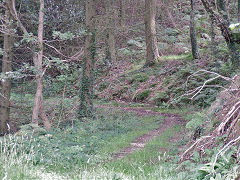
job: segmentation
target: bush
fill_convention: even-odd
[[[147,75],[143,73],[139,73],[135,75],[129,80],[131,82],[129,83],[138,82],[145,82],[149,79],[148,75]]]
[[[140,93],[136,95],[134,99],[137,101],[142,101],[148,98],[150,94],[152,91],[150,90],[146,90],[142,92],[140,92]]]

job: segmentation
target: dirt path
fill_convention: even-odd
[[[116,109],[129,112],[135,112],[137,115],[142,116],[151,116],[158,115],[164,117],[164,121],[165,122],[161,123],[160,127],[149,132],[137,138],[131,142],[129,146],[124,148],[119,152],[112,155],[115,159],[120,159],[136,151],[137,150],[143,149],[146,143],[151,140],[155,137],[159,136],[166,130],[174,126],[175,125],[181,124],[185,124],[185,122],[183,118],[179,115],[178,114],[162,113],[144,109],[145,108],[131,107],[113,107],[101,105],[97,107],[103,108]],[[173,142],[177,142],[181,137],[178,132],[170,141]]]

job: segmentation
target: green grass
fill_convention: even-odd
[[[102,109],[97,109],[96,119],[92,120],[85,118],[86,122],[80,122],[74,121],[74,128],[71,127],[71,121],[64,122],[59,128],[55,128],[54,131],[48,133],[34,134],[26,131],[23,137],[10,135],[0,139],[0,179],[20,180],[45,179],[54,180],[52,179],[87,180],[101,179],[112,180],[127,180],[132,179],[147,180],[172,180],[201,179],[206,176],[198,169],[204,165],[191,162],[183,164],[179,167],[178,160],[179,146],[182,146],[180,138],[178,143],[170,141],[173,136],[184,128],[183,125],[176,125],[166,129],[158,136],[147,142],[144,148],[127,155],[121,159],[113,159],[111,154],[119,152],[123,148],[128,146],[136,138],[160,126],[164,119],[159,116],[138,116],[135,114],[116,110]],[[234,177],[238,174],[234,171],[235,166],[231,166],[225,161],[221,168],[227,172],[223,175],[226,177],[229,171]],[[183,110],[182,113],[187,112],[187,110]],[[172,110],[167,112],[173,112]],[[217,171],[221,172],[221,169]]]
[[[144,177],[148,179],[148,175],[152,176],[152,174],[156,169],[156,167],[158,167],[166,160],[169,153],[172,155],[177,153],[171,150],[176,149],[176,145],[172,143],[169,143],[170,138],[174,136],[175,133],[180,131],[182,127],[180,126],[174,126],[174,127],[167,129],[163,132],[161,136],[159,136],[148,142],[142,150],[139,150],[127,156],[120,160],[115,160],[105,164],[107,168],[107,169],[112,168],[117,172],[123,172],[128,175],[137,178]],[[170,152],[166,154],[164,152],[160,152],[159,148],[163,148],[169,150]]]
[[[149,117],[141,117],[137,116],[133,113],[128,113],[120,111],[112,111],[99,109],[97,113],[97,118],[94,120],[87,120],[87,122],[80,122],[74,121],[74,128],[66,124],[71,125],[71,122],[63,122],[64,126],[59,126],[62,128],[55,128],[54,131],[41,135],[32,133],[23,129],[18,134],[25,135],[22,139],[18,136],[11,138],[6,137],[8,143],[15,147],[14,152],[9,152],[10,154],[1,153],[2,157],[2,163],[0,163],[1,174],[4,176],[15,170],[22,172],[24,179],[27,179],[28,173],[33,174],[35,173],[35,168],[44,167],[44,171],[47,177],[47,172],[56,173],[62,175],[66,174],[70,171],[75,171],[87,166],[87,168],[95,167],[99,163],[107,161],[110,157],[111,153],[117,152],[122,148],[128,145],[133,139],[146,133],[150,130],[158,127],[162,121],[162,118],[157,116]],[[21,152],[24,152],[26,156],[30,154],[33,159],[27,163],[22,160],[20,164],[10,165],[15,163],[15,159],[22,158]],[[12,157],[9,161],[10,164],[5,163],[10,156]],[[18,145],[21,139],[21,146]],[[26,164],[26,168],[21,165]],[[0,148],[4,148],[3,144]],[[33,171],[25,171],[29,169]],[[17,177],[21,180],[20,176]]]
[[[163,122],[163,118],[155,116],[150,116],[152,117],[141,117],[140,121],[142,121],[139,127],[137,127],[137,130],[130,131],[125,134],[120,135],[112,138],[109,142],[107,142],[106,146],[105,146],[101,149],[100,153],[105,153],[109,155],[110,155],[113,153],[119,152],[120,150],[121,149],[127,146],[136,138],[148,132],[153,129],[155,129]]]
[[[191,60],[192,59],[192,55],[190,54],[182,54],[180,55],[173,55],[161,56],[158,58],[158,62],[164,61],[175,60]]]

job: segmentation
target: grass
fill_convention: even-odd
[[[111,161],[111,162],[104,164],[108,168],[112,168],[117,172],[123,172],[128,175],[136,178],[137,179],[143,178],[144,179],[149,179],[152,175],[152,174],[156,169],[157,167],[161,166],[164,161],[167,160],[169,154],[164,152],[159,152],[159,148],[163,148],[167,150],[170,150],[170,153],[175,153],[169,149],[176,149],[176,145],[169,143],[170,138],[177,132],[181,130],[181,126],[174,126],[174,127],[167,129],[159,136],[148,142],[145,146],[143,150],[136,151],[136,152],[127,156],[120,160]]]
[[[156,116],[151,116],[153,117],[142,117],[141,120],[142,121],[140,126],[137,129],[137,131],[129,131],[128,133],[120,135],[111,139],[108,143],[107,141],[107,145],[102,148],[100,152],[101,153],[106,153],[109,155],[113,153],[119,152],[120,150],[121,149],[127,146],[136,138],[148,132],[153,129],[156,129],[162,121],[163,119]]]
[[[123,148],[127,146],[136,138],[161,125],[163,118],[156,116],[145,116],[141,117],[134,114],[115,110],[110,111],[106,109],[99,108],[97,112],[97,118],[94,120],[87,120],[87,122],[75,122],[73,129],[70,122],[62,122],[65,126],[61,126],[46,134],[33,134],[28,132],[19,134],[24,134],[24,136],[6,136],[0,140],[1,153],[0,170],[0,179],[14,179],[18,180],[39,179],[133,179],[143,177],[151,177],[160,168],[164,173],[165,169],[161,164],[164,161],[158,159],[165,156],[159,152],[159,147],[169,148],[173,148],[172,143],[167,143],[168,139],[172,137],[174,133],[180,130],[179,127],[174,127],[165,131],[161,136],[157,137],[148,143],[144,149],[136,152],[120,160],[113,160],[110,154],[118,152]]]
[[[181,169],[176,169],[179,167],[177,155],[181,145],[181,141],[177,142],[171,142],[172,137],[184,128],[182,125],[176,125],[167,129],[160,135],[147,142],[143,149],[134,152],[120,159],[113,159],[111,154],[119,152],[123,148],[128,146],[136,138],[160,126],[164,119],[158,115],[152,116],[139,116],[134,113],[125,112],[112,109],[97,108],[96,119],[92,120],[86,118],[84,122],[74,121],[74,127],[72,127],[72,119],[64,120],[52,132],[36,134],[22,129],[26,133],[17,133],[25,136],[14,136],[10,135],[0,139],[0,179],[21,180],[44,179],[62,179],[77,180],[81,179],[92,180],[96,179],[117,180],[126,180],[133,179],[146,180],[144,179],[153,180],[158,179],[167,180],[201,179],[202,175],[198,165],[191,162],[186,165],[181,165]],[[177,109],[170,109],[154,108],[155,111],[185,115],[190,109],[175,110]],[[230,168],[232,175],[237,176],[237,172]],[[229,165],[226,163],[222,168],[227,169]],[[141,104],[132,104],[133,107],[141,106]],[[74,103],[69,101],[68,105]],[[150,106],[144,109],[151,109]],[[39,131],[39,127],[35,129]]]
[[[158,58],[158,62],[164,61],[175,60],[191,60],[192,59],[192,55],[190,54],[181,54],[179,55],[173,55],[161,56]]]
[[[162,118],[157,116],[147,117],[141,117],[137,116],[133,113],[129,113],[120,111],[112,111],[101,109],[99,109],[97,113],[97,119],[84,122],[75,122],[74,127],[68,126],[68,122],[64,122],[65,126],[59,126],[62,128],[57,128],[47,134],[36,135],[22,129],[20,134],[24,135],[23,137],[17,136],[11,137],[11,136],[1,139],[1,161],[0,165],[1,177],[6,177],[14,171],[17,178],[13,177],[9,179],[30,179],[36,176],[40,179],[39,175],[43,176],[47,176],[52,173],[61,176],[71,176],[67,173],[70,171],[77,171],[86,168],[90,171],[99,171],[97,168],[99,163],[107,161],[110,159],[112,153],[117,152],[122,148],[129,145],[131,141],[153,129],[157,128],[162,122]],[[110,167],[103,172],[113,172]],[[86,170],[81,173],[86,174]],[[7,149],[13,149],[10,151]],[[120,175],[123,172],[119,172]]]

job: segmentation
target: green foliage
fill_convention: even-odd
[[[192,94],[188,96],[187,93],[196,88],[203,86],[204,82],[216,76],[215,74],[204,72],[206,73],[197,73],[199,74],[195,75],[199,68],[196,65],[191,63],[191,64],[187,63],[185,67],[181,68],[180,70],[173,74],[172,79],[176,79],[175,80],[168,88],[167,92],[175,97],[173,103],[180,104],[182,105],[191,103],[198,106],[199,107],[206,107],[210,106],[212,102],[216,99],[217,94],[222,90],[221,86],[222,87],[226,86],[229,83],[220,78],[216,78],[216,79],[209,82],[204,87],[193,99],[189,99],[196,93],[192,93]],[[205,69],[210,72],[214,72],[219,73],[219,74],[224,76],[231,77],[233,72],[231,69],[231,64],[228,62],[224,62],[218,61],[216,62],[212,62],[207,65]],[[194,77],[190,75],[194,74]],[[211,87],[206,87],[209,86]]]
[[[104,157],[104,154],[99,154],[99,152],[102,148],[107,146],[108,142],[115,137],[115,139],[129,132],[135,132],[135,130],[141,128],[147,119],[137,117],[130,114],[119,112],[112,112],[108,111],[108,113],[99,113],[94,121],[89,119],[84,119],[85,122],[73,121],[71,126],[63,126],[64,122],[60,124],[61,129],[55,127],[53,132],[48,133],[43,129],[37,126],[30,124],[22,126],[20,131],[17,134],[23,136],[21,143],[21,149],[16,148],[16,152],[23,151],[27,154],[29,151],[34,152],[33,156],[35,165],[43,165],[47,168],[62,171],[66,171],[76,166],[80,166],[88,164],[94,164],[101,161]],[[20,137],[16,137],[16,139],[11,139],[11,142],[18,142]],[[143,126],[143,127],[148,128],[152,126],[147,127]],[[153,125],[152,120],[151,123]]]
[[[178,36],[180,34],[179,30],[171,28],[167,28],[166,27],[165,32],[168,36]]]
[[[98,87],[99,91],[102,91],[108,87],[109,83],[104,81],[99,84],[99,89]]]
[[[152,101],[158,106],[164,105],[163,104],[163,103],[169,100],[169,95],[165,92],[158,92],[149,100]]]
[[[186,179],[190,179],[211,180],[230,180],[234,179],[238,176],[239,172],[239,166],[237,162],[236,164],[236,159],[234,158],[238,148],[234,147],[230,148],[225,154],[218,158],[218,160],[213,169],[213,159],[214,161],[216,155],[219,151],[219,147],[216,147],[212,149],[206,149],[206,156],[202,157],[200,157],[198,153],[194,152],[193,158],[195,162],[186,161],[181,164],[184,170],[185,171],[189,172],[187,176],[186,175]]]
[[[55,57],[49,66],[50,67],[54,66],[53,67],[55,70],[56,68],[58,72],[61,72],[54,78],[53,79],[51,75],[47,76],[45,76],[44,81],[45,86],[44,93],[45,94],[48,96],[53,96],[60,93],[64,93],[66,96],[70,96],[72,97],[76,95],[77,95],[78,91],[79,83],[79,71],[81,71],[78,64],[74,63],[68,64],[70,63],[63,63],[60,59],[56,58]]]
[[[47,133],[47,132],[44,128],[37,126],[39,125],[33,124],[26,124],[21,126],[19,131],[18,131],[17,135],[27,137],[25,136],[30,136],[34,135],[35,136],[46,135]]]
[[[136,95],[134,99],[137,101],[142,101],[148,98],[148,97],[152,91],[150,90],[145,90],[141,92]]]
[[[31,145],[31,139],[20,137],[9,135],[10,136],[2,137],[0,140],[0,179],[4,179],[19,180],[33,179],[37,177],[31,172],[31,168],[32,170],[34,169],[33,164],[35,161],[35,151],[34,153],[33,148]]]
[[[206,123],[206,118],[207,118],[205,114],[198,112],[193,115],[190,115],[190,116],[186,118],[190,120],[189,121],[186,125],[186,128],[193,130],[197,129],[197,128],[202,126],[205,121]]]
[[[27,33],[29,34],[24,34],[22,39],[21,42],[21,43],[25,42],[30,43],[36,42],[37,40],[35,36],[34,37],[33,33]]]
[[[131,77],[129,81],[130,83],[139,82],[146,82],[149,78],[149,76],[147,74],[143,73],[139,73],[137,74],[136,74],[132,77]]]
[[[53,35],[52,33],[53,39],[57,39],[58,38],[62,40],[73,40],[74,36],[75,38],[74,34],[69,31],[67,32],[62,33],[59,31],[53,31]]]
[[[127,44],[130,46],[136,46],[138,48],[143,48],[144,47],[144,43],[141,42],[133,39],[131,39],[127,41]]]
[[[0,48],[0,56],[2,56],[4,52],[2,48]]]
[[[235,40],[240,41],[240,23],[235,23],[237,24],[232,24],[228,27],[231,29],[233,36]]]

